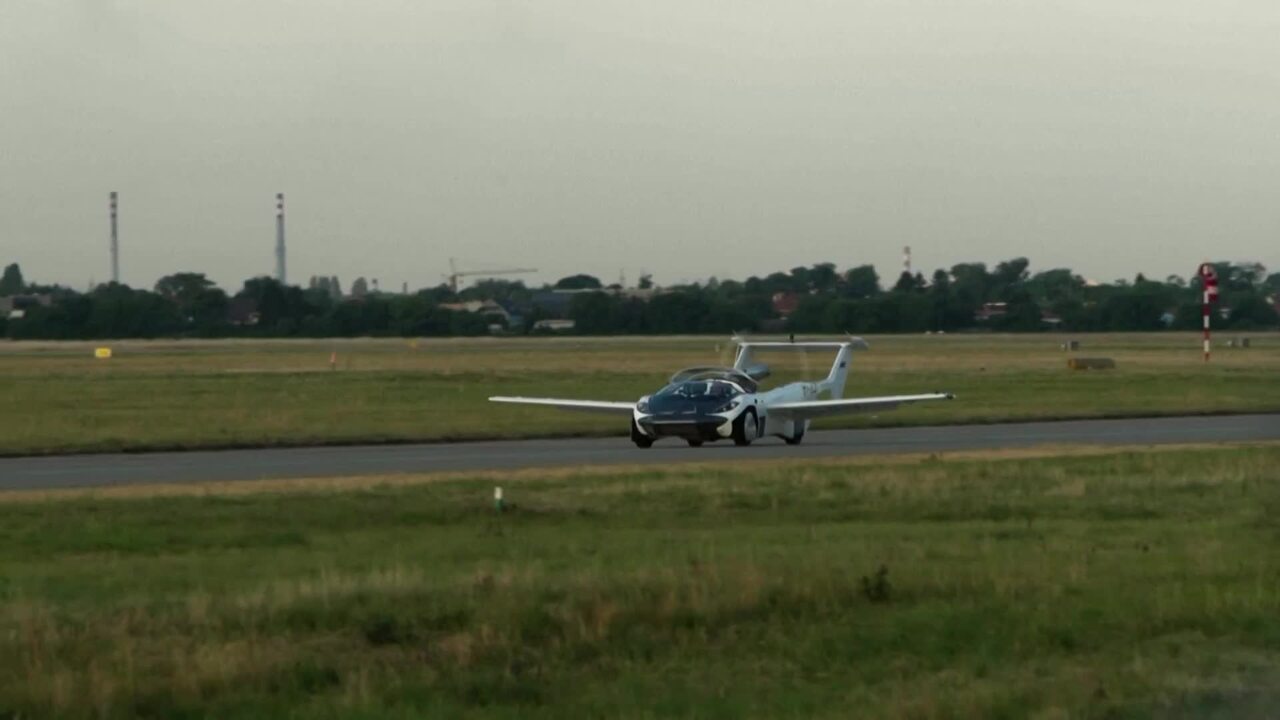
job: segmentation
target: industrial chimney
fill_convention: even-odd
[[[118,193],[112,190],[109,194],[110,238],[111,268],[111,277],[113,283],[120,283],[119,262],[118,227]]]
[[[276,279],[282,284],[287,284],[286,257],[285,230],[284,203],[284,193],[277,193],[276,198],[277,203],[276,226],[277,233],[276,252]]]

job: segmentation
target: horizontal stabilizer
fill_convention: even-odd
[[[852,337],[841,341],[799,341],[795,342],[777,341],[744,341],[739,343],[739,347],[747,347],[771,350],[801,350],[826,349],[839,349],[847,346],[856,349],[868,349],[869,345],[864,339],[857,337]]]
[[[927,394],[805,401],[771,404],[768,408],[769,415],[781,415],[798,421],[827,416],[881,411],[894,409],[901,405],[925,401],[954,399],[951,393],[931,393]]]
[[[635,407],[635,403],[547,398],[514,397],[510,396],[497,396],[488,398],[492,402],[552,407],[569,410],[617,414],[631,414]]]

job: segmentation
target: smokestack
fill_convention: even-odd
[[[911,248],[910,246],[904,246],[903,253],[904,260],[903,261],[904,270],[907,274],[911,274],[912,267]]]
[[[285,230],[284,203],[284,193],[277,193],[276,198],[277,204],[276,227],[277,231],[276,254],[276,279],[282,284],[287,284],[286,257]]]
[[[120,279],[119,266],[118,223],[118,193],[112,190],[109,195],[110,233],[111,275],[113,283],[119,283]]]

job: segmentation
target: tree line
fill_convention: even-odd
[[[543,319],[571,319],[574,332],[584,334],[663,334],[780,331],[815,333],[953,332],[980,329],[1003,331],[1131,331],[1199,328],[1201,291],[1199,277],[1152,280],[1139,274],[1134,279],[1092,284],[1066,268],[1030,274],[1028,259],[1014,258],[989,267],[983,263],[961,263],[930,275],[901,273],[891,285],[883,282],[873,266],[862,265],[842,271],[829,262],[742,280],[718,279],[658,289],[647,276],[635,289],[606,286],[590,275],[571,275],[552,285],[529,287],[519,281],[483,280],[455,293],[447,284],[408,293],[384,293],[360,278],[345,294],[337,278],[312,278],[308,287],[282,284],[267,276],[249,279],[232,295],[200,273],[182,272],[161,278],[150,291],[109,282],[86,292],[25,282],[18,265],[8,265],[0,279],[0,298],[7,298],[12,311],[0,317],[0,335],[14,339],[65,339],[203,337],[467,336],[497,331],[520,334],[538,332]],[[1216,263],[1221,292],[1215,328],[1264,329],[1280,325],[1274,302],[1280,294],[1280,273],[1269,274],[1260,263]],[[456,306],[467,301],[487,301],[480,308]]]

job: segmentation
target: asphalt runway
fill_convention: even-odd
[[[617,464],[669,464],[698,461],[803,458],[1079,445],[1137,445],[1280,440],[1280,414],[1105,420],[847,430],[810,431],[801,447],[791,447],[772,437],[742,449],[724,442],[693,449],[676,440],[663,441],[646,451],[634,447],[627,438],[502,441],[447,444],[395,445],[62,456],[0,459],[0,490],[106,487],[121,485],[491,470]]]

